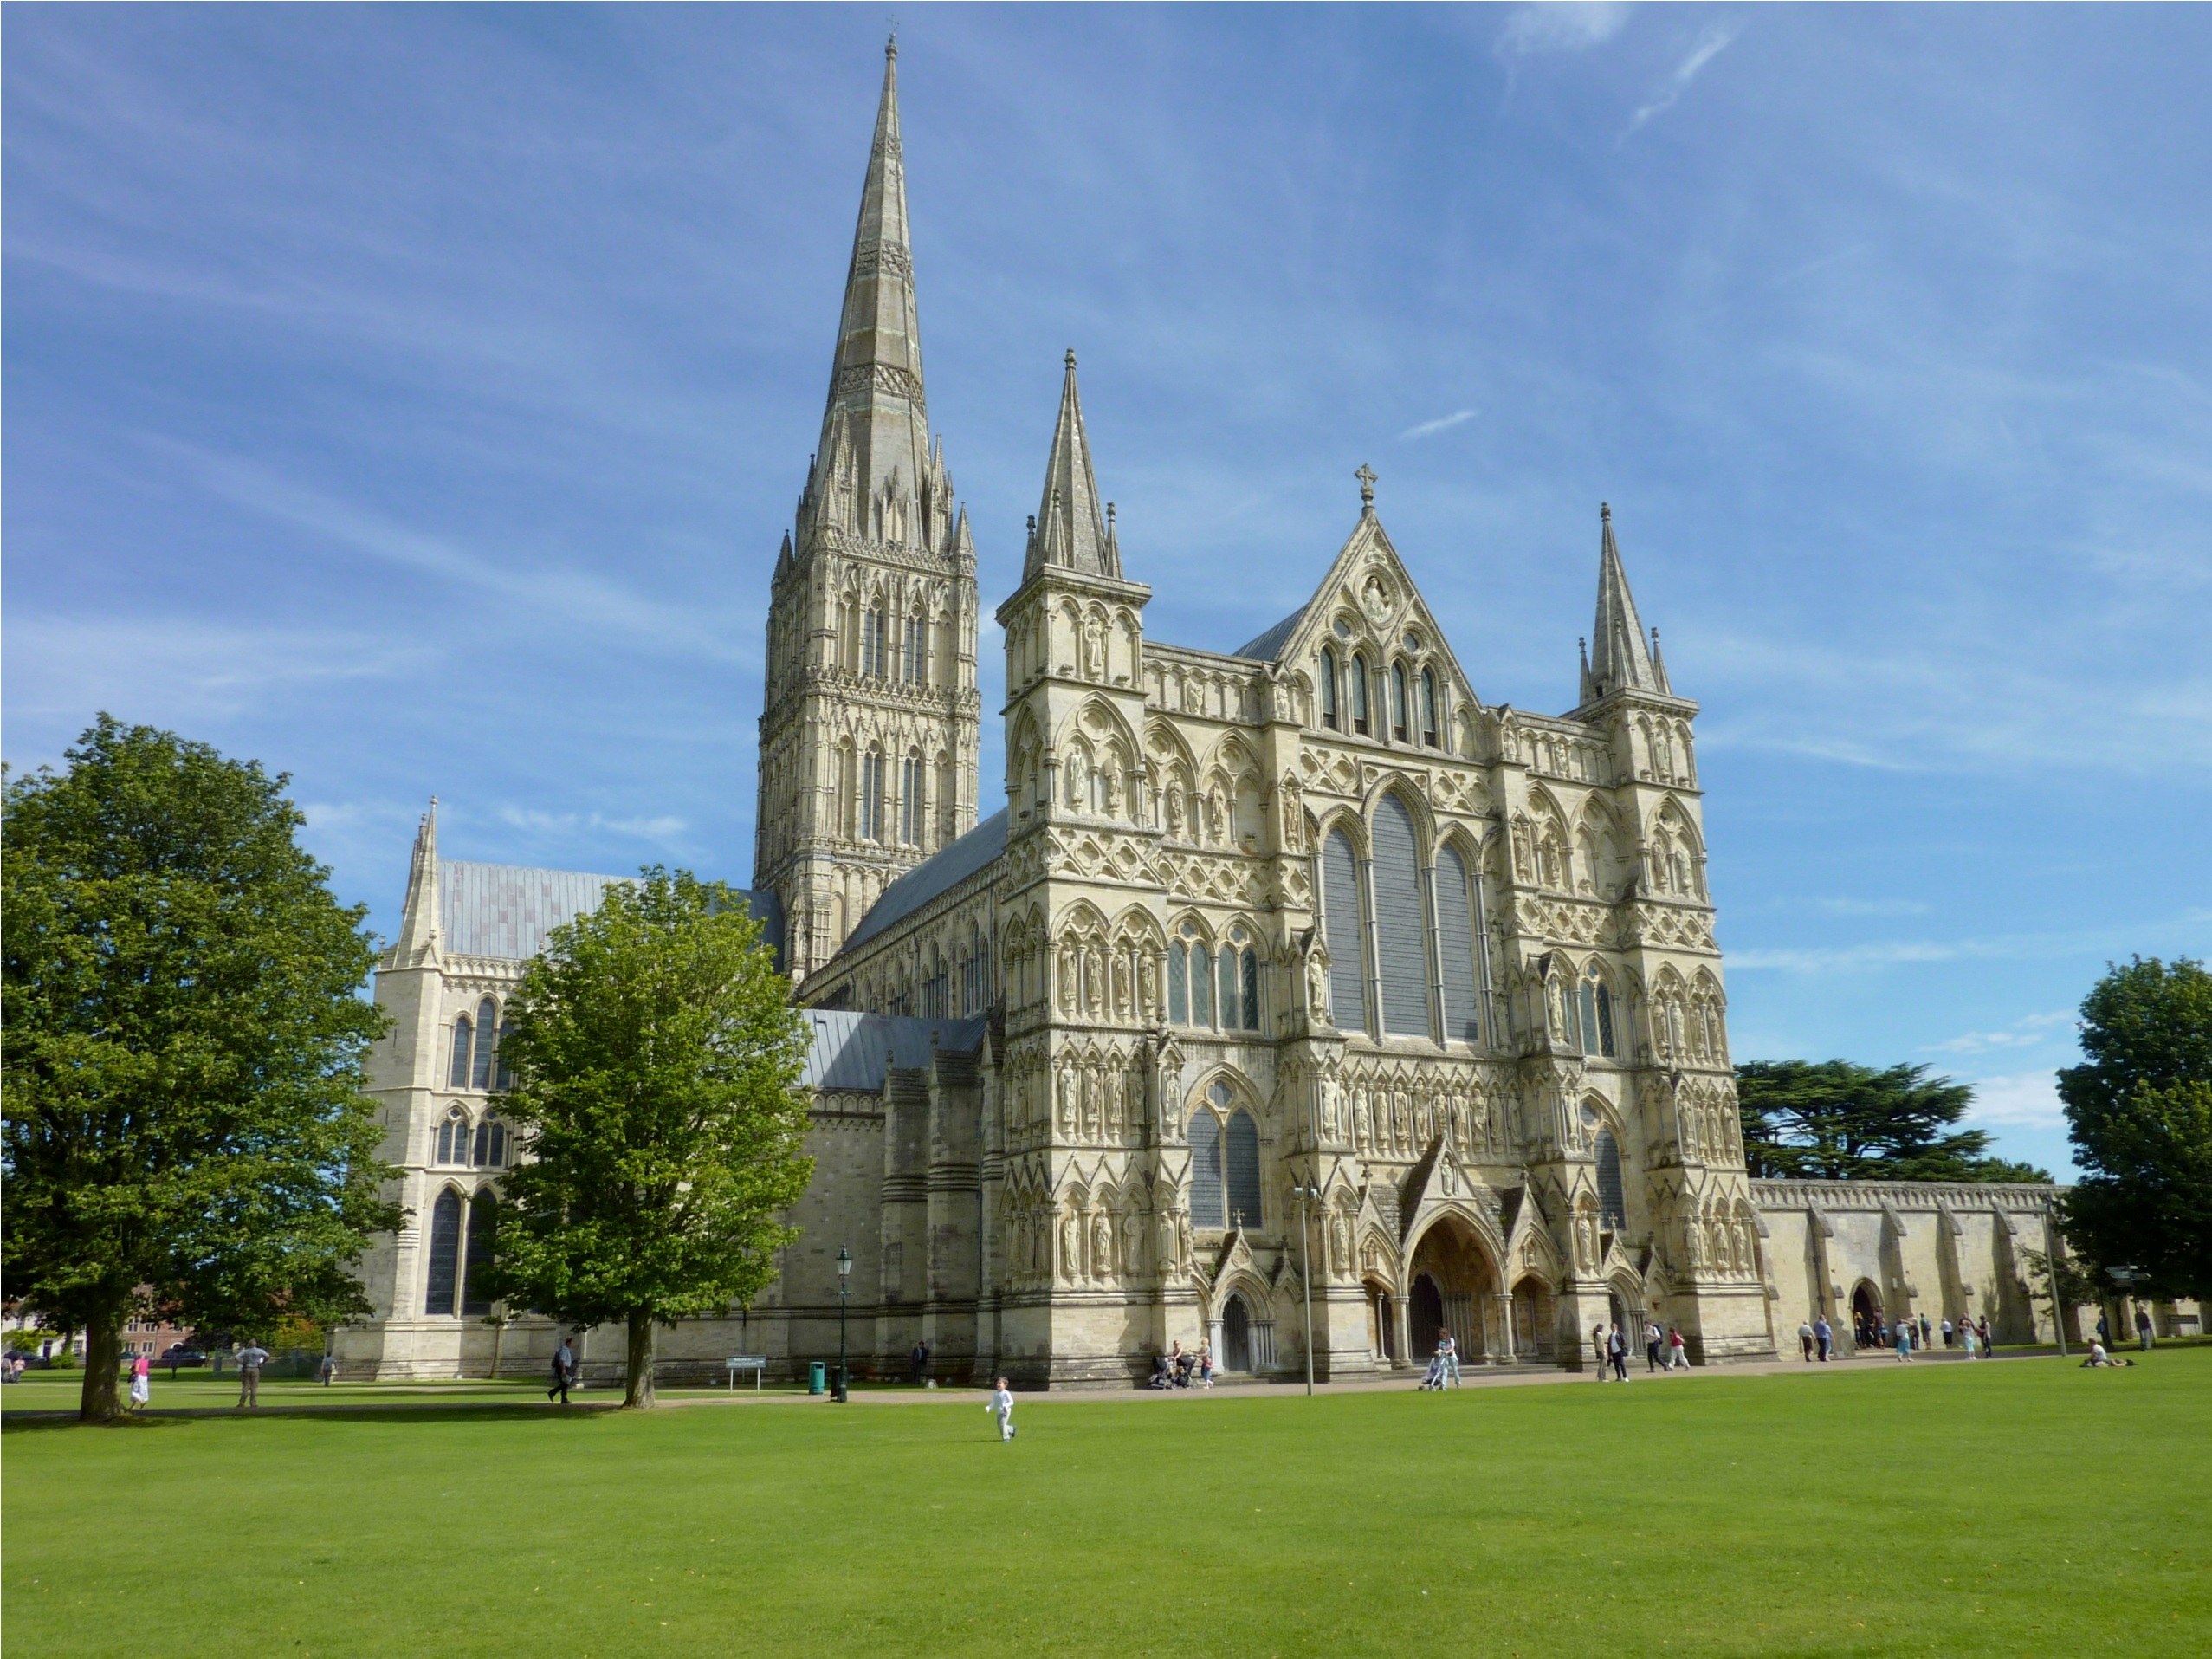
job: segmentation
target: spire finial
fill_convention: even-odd
[[[1064,351],[1064,363],[1066,369],[1072,370],[1077,366],[1077,356],[1074,349],[1070,347]]]
[[[1609,503],[1601,502],[1601,522],[1610,522],[1610,511]]]
[[[897,42],[896,38],[897,21],[894,14],[889,20],[889,31],[885,50],[886,58],[895,61],[897,55]]]
[[[1374,500],[1374,486],[1378,477],[1370,466],[1364,464],[1354,474],[1360,484],[1363,509],[1371,509]]]

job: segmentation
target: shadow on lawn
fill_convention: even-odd
[[[616,1403],[577,1403],[564,1410],[522,1402],[488,1402],[472,1404],[337,1404],[318,1407],[262,1407],[251,1412],[230,1409],[157,1409],[105,1424],[83,1424],[74,1411],[13,1410],[0,1417],[0,1436],[70,1429],[141,1431],[210,1422],[286,1421],[338,1421],[412,1426],[427,1423],[483,1422],[509,1419],[578,1422],[613,1415],[621,1409]]]

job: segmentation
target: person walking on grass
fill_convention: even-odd
[[[1625,1383],[1628,1379],[1627,1362],[1627,1349],[1625,1332],[1616,1324],[1609,1328],[1607,1340],[1607,1355],[1617,1379]]]
[[[1899,1363],[1911,1362],[1914,1339],[1911,1320],[1900,1320],[1895,1329],[1894,1344],[1896,1357]]]
[[[1802,1362],[1811,1363],[1814,1358],[1814,1333],[1810,1322],[1801,1320],[1798,1331]]]
[[[1677,1326],[1669,1325],[1666,1341],[1666,1370],[1687,1369],[1685,1342]]]
[[[1645,1335],[1648,1373],[1656,1373],[1661,1367],[1661,1358],[1665,1338],[1660,1327],[1654,1321],[1647,1321]]]
[[[337,1366],[333,1352],[327,1352],[323,1358],[320,1368],[320,1376],[322,1385],[327,1388],[332,1385],[337,1373]]]
[[[910,1354],[912,1384],[917,1387],[922,1386],[927,1377],[928,1364],[928,1351],[926,1342],[918,1340]]]
[[[150,1403],[150,1375],[152,1364],[149,1356],[141,1352],[133,1363],[130,1397],[133,1410],[143,1409]]]
[[[1979,1319],[1977,1333],[1982,1356],[1985,1359],[1993,1357],[1993,1346],[1988,1318],[1985,1314]]]
[[[2135,1319],[2140,1351],[2150,1351],[2154,1345],[2153,1323],[2147,1309],[2138,1306]]]
[[[996,1415],[1002,1442],[1011,1442],[1015,1436],[1016,1429],[1011,1420],[1014,1403],[1006,1376],[1001,1375],[997,1377],[995,1389],[986,1403],[986,1410]]]
[[[239,1369],[241,1389],[237,1407],[258,1409],[258,1386],[262,1367],[270,1357],[268,1352],[249,1339],[247,1345],[237,1351],[236,1358]]]
[[[1815,1322],[1814,1332],[1817,1347],[1817,1358],[1819,1363],[1828,1363],[1834,1352],[1834,1329],[1823,1313]]]
[[[559,1402],[565,1406],[569,1403],[569,1392],[574,1376],[574,1358],[567,1338],[564,1337],[553,1357],[552,1364],[552,1384],[547,1392],[549,1403],[558,1397]]]
[[[1923,1312],[1918,1319],[1918,1347],[1923,1351],[1928,1350],[1931,1340],[1932,1330],[1930,1319]]]

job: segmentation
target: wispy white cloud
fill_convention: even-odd
[[[1725,960],[1730,970],[1766,970],[1811,975],[1872,970],[1887,967],[1956,961],[2029,962],[2149,948],[2188,923],[2186,913],[2165,918],[2083,930],[1947,939],[1874,941],[1841,946],[1755,947],[1727,951]]]
[[[1990,1129],[2064,1130],[2065,1121],[2062,1104],[2057,1094],[2055,1072],[2046,1070],[1969,1079],[1976,1093],[1966,1120],[1969,1125]]]
[[[1471,407],[1459,409],[1448,415],[1418,424],[1407,429],[1399,435],[1401,441],[1424,438],[1455,427],[1476,418],[1478,412]]]
[[[572,834],[604,832],[652,842],[672,842],[683,836],[690,826],[685,819],[674,815],[611,817],[597,813],[555,813],[504,805],[497,810],[497,818],[509,826],[536,834]]]
[[[1530,3],[1514,7],[1494,42],[1493,52],[1502,59],[1588,50],[1610,41],[1627,25],[1633,6],[1601,0],[1581,3],[1570,2],[1564,3]]]
[[[1676,65],[1657,92],[1637,109],[1621,136],[1622,143],[1654,117],[1674,107],[1706,66],[1734,41],[1743,30],[1742,22],[1728,18],[1710,23],[1701,33],[1690,50]]]
[[[1811,900],[1814,907],[1829,914],[1850,916],[1894,916],[1926,914],[1931,908],[1925,902],[1903,898],[1866,898],[1847,897],[1826,897]]]
[[[2024,1016],[2002,1030],[1986,1032],[1970,1032],[1946,1040],[1924,1046],[1924,1052],[1965,1053],[1984,1053],[1991,1050],[2036,1047],[2056,1040],[2076,1016],[2068,1009]]]

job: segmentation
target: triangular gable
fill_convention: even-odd
[[[1492,1191],[1459,1157],[1446,1136],[1439,1135],[1407,1176],[1400,1207],[1399,1241],[1401,1246],[1439,1209],[1470,1210],[1487,1220],[1498,1210]]]
[[[1304,606],[1250,644],[1240,655],[1265,651],[1258,660],[1283,663],[1319,651],[1342,603],[1365,617],[1386,646],[1409,625],[1420,626],[1433,642],[1433,654],[1442,663],[1458,696],[1480,709],[1483,703],[1417,585],[1374,513],[1365,512]],[[1386,603],[1377,606],[1369,597],[1369,577],[1381,577]]]

